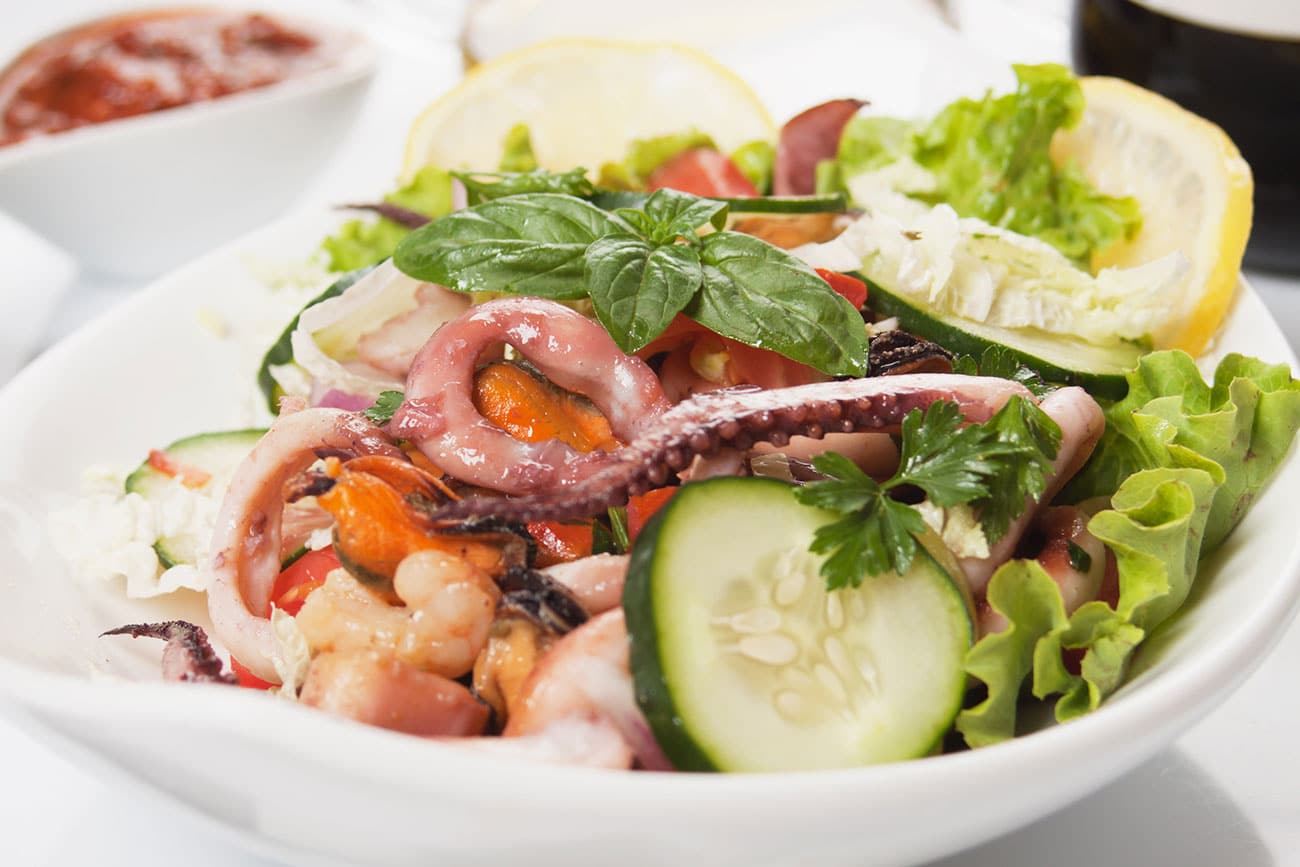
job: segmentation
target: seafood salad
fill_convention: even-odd
[[[930,119],[884,118],[859,99],[830,100],[772,128],[759,104],[733,105],[682,128],[640,130],[598,161],[564,146],[534,103],[522,99],[473,149],[457,105],[480,105],[503,67],[488,64],[416,121],[399,188],[324,239],[321,255],[336,275],[268,348],[255,384],[272,421],[264,428],[200,432],[170,444],[141,444],[147,457],[99,507],[152,514],[130,547],[81,558],[140,597],[187,587],[206,591],[210,622],[127,623],[104,634],[161,638],[164,678],[262,690],[361,723],[536,760],[625,769],[747,772],[851,767],[987,746],[1014,737],[1026,702],[1048,703],[1061,723],[1095,710],[1120,686],[1144,639],[1184,605],[1202,560],[1227,538],[1288,453],[1300,422],[1300,386],[1288,368],[1230,353],[1206,380],[1197,364],[1229,307],[1249,223],[1250,173],[1219,129],[1137,88],[1048,66],[1016,67],[1016,90],[956,101]],[[1199,200],[1169,207],[1150,175],[1154,164],[1201,179]],[[686,51],[654,55],[699,88],[725,74]],[[576,50],[561,43],[532,50],[529,72],[538,81]],[[1207,145],[1170,160],[1169,129]]]

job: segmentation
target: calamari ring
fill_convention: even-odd
[[[476,364],[486,351],[506,342],[558,386],[585,395],[606,417],[615,436],[626,443],[636,439],[648,424],[672,406],[654,373],[639,359],[625,355],[601,325],[554,301],[532,298],[504,298],[481,304],[438,330],[416,356],[407,379],[405,400],[393,418],[393,435],[410,440],[441,469],[462,481],[512,494],[530,494],[571,483],[609,462],[608,453],[581,454],[561,441],[523,442],[483,418],[472,401]]]
[[[324,456],[382,454],[401,457],[403,453],[380,431],[359,414],[334,409],[316,408],[281,415],[234,473],[219,512],[211,548],[212,584],[208,592],[208,605],[214,633],[228,651],[256,676],[271,683],[281,682],[273,661],[277,645],[267,612],[281,564],[281,531],[285,483]]]

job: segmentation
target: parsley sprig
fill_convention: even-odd
[[[844,517],[818,528],[810,547],[813,552],[828,555],[821,568],[828,590],[860,585],[867,576],[907,572],[917,551],[917,537],[928,529],[918,510],[890,495],[904,487],[919,488],[933,504],[943,508],[970,503],[990,543],[1002,538],[1012,522],[1025,508],[1027,498],[1038,499],[1046,489],[1048,474],[1059,447],[1061,429],[1032,401],[1016,396],[984,424],[966,425],[957,403],[938,400],[924,411],[912,410],[902,422],[899,470],[891,479],[878,483],[841,454],[829,452],[814,459],[814,468],[831,478],[797,489],[796,496],[803,503],[838,513]]]
[[[373,405],[363,410],[364,416],[376,425],[381,426],[390,423],[394,415],[404,399],[404,393],[396,390],[384,390],[378,397]]]

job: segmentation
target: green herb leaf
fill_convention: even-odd
[[[1011,351],[1001,345],[991,345],[986,347],[977,360],[972,356],[958,356],[953,363],[954,373],[993,377],[1011,380],[1024,385],[1031,393],[1040,398],[1056,390],[1059,386],[1048,383],[1038,372],[1020,362]]]
[[[557,173],[541,170],[534,170],[523,172],[451,172],[465,186],[467,193],[467,203],[472,206],[491,200],[510,196],[541,193],[552,193],[585,198],[592,195],[595,189],[586,176],[583,168],[577,168],[567,172]]]
[[[926,531],[926,525],[918,512],[910,506],[892,499],[871,479],[864,477],[866,482],[854,498],[864,504],[840,520],[818,527],[810,547],[811,552],[829,555],[820,568],[828,590],[859,586],[866,577],[893,571],[903,574],[909,569],[916,552],[916,536]],[[802,496],[816,489],[813,485],[795,490],[801,501],[807,503],[812,499]]]
[[[669,189],[662,189],[654,192],[640,209],[619,209],[615,213],[632,223],[644,237],[656,244],[670,243],[680,237],[692,242],[697,240],[696,230],[709,223],[716,229],[722,229],[726,222],[728,207],[725,202],[699,197]]]
[[[609,234],[632,233],[632,228],[623,220],[576,197],[553,194],[531,194],[496,199],[448,215],[412,232],[399,246],[393,258],[399,269],[411,276],[461,291],[489,291],[532,295],[559,300],[583,298],[589,294],[585,280],[585,252],[592,242]]]
[[[404,399],[404,392],[392,390],[384,390],[378,397],[373,405],[362,411],[366,418],[376,425],[380,426],[388,424]]]
[[[503,143],[503,154],[498,168],[502,172],[531,172],[539,168],[532,146],[530,131],[527,124],[520,123],[515,125],[508,131]]]
[[[830,479],[811,483],[795,491],[800,502],[846,516],[816,531],[811,551],[830,555],[820,568],[829,588],[857,586],[865,577],[892,570],[901,574],[909,568],[916,548],[915,537],[928,529],[917,509],[890,497],[890,492],[905,486],[919,487],[933,504],[945,508],[968,502],[978,511],[982,529],[992,542],[1004,535],[1011,520],[1024,511],[1027,498],[1039,499],[1045,487],[1045,475],[1059,446],[1060,432],[1055,423],[1030,401],[1014,396],[992,419],[981,425],[967,425],[956,402],[935,401],[924,412],[915,408],[903,418],[899,469],[891,479],[877,484],[846,457],[832,452],[814,458],[814,467]]]
[[[704,267],[704,281],[700,293],[685,310],[688,316],[717,333],[751,346],[769,349],[831,375],[863,376],[866,372],[868,349],[867,335],[859,313],[801,260],[755,237],[722,230],[701,238],[701,257]]]
[[[615,548],[615,553],[626,553],[631,545],[627,522],[625,507],[612,507],[607,510],[610,527],[610,531]]]
[[[675,315],[683,309],[700,287],[703,277],[699,253],[693,246],[672,244],[659,246],[630,234],[612,234],[594,241],[586,251],[586,280],[597,317],[624,352],[631,353],[643,347],[665,330]]]
[[[910,484],[922,489],[935,505],[945,508],[986,496],[989,492],[986,481],[997,469],[991,459],[999,450],[989,448],[988,433],[979,426],[963,426],[964,419],[957,404],[947,401],[937,401],[929,406],[923,414],[917,410],[910,411],[902,422],[902,440],[900,448],[900,466],[891,484]]]
[[[994,469],[987,477],[988,494],[971,502],[979,515],[981,526],[990,542],[996,542],[1005,535],[1011,523],[1025,508],[1024,499],[1028,496],[1036,501],[1046,489],[1048,476],[1059,448],[1061,433],[1060,427],[1033,402],[1017,396],[1011,398],[981,429],[990,439],[994,450],[986,450]]]

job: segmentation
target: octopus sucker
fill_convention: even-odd
[[[468,500],[449,504],[434,514],[438,520],[490,515],[510,520],[559,520],[589,517],[667,482],[678,471],[681,458],[748,449],[757,442],[788,441],[789,436],[820,437],[827,431],[849,433],[894,431],[906,413],[938,401],[954,401],[970,422],[985,422],[1013,396],[1033,398],[1022,385],[1008,380],[950,374],[911,374],[820,383],[764,391],[742,390],[717,391],[696,396],[659,415],[638,437],[614,452],[607,453],[573,484],[530,496]],[[707,443],[708,451],[696,448]]]

